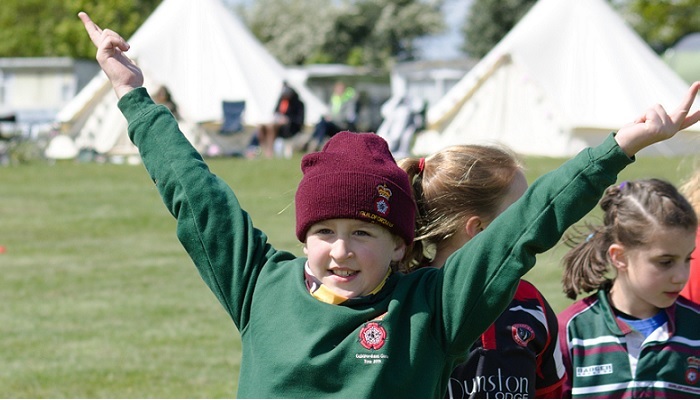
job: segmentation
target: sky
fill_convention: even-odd
[[[417,46],[420,50],[422,59],[432,60],[439,59],[443,60],[464,57],[460,50],[463,42],[463,36],[461,31],[467,12],[473,1],[474,0],[444,0],[443,11],[447,28],[446,32],[440,35],[425,38],[418,41]]]

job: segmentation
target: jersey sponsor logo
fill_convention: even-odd
[[[529,379],[526,377],[510,375],[504,375],[504,371],[499,367],[496,374],[475,376],[469,380],[459,380],[451,377],[448,387],[448,392],[449,398],[482,398],[513,399],[529,398],[531,388]]]
[[[613,372],[613,364],[603,364],[601,365],[597,365],[585,367],[577,367],[575,372],[577,377],[587,377],[592,376],[612,374]]]
[[[377,322],[368,322],[360,331],[359,336],[360,340],[360,344],[365,348],[369,350],[378,350],[382,348],[385,343],[387,334],[385,329]]]
[[[512,324],[512,334],[514,341],[522,347],[526,347],[529,342],[535,338],[535,333],[533,329],[529,326],[525,324],[518,324]]]
[[[685,379],[688,384],[692,385],[696,385],[700,379],[699,371],[700,367],[700,358],[692,356],[687,358],[687,364],[688,362],[687,368],[685,374]]]

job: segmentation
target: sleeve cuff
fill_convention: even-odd
[[[119,100],[117,105],[129,123],[137,119],[147,111],[150,106],[155,104],[148,93],[145,87],[139,87],[130,91]]]

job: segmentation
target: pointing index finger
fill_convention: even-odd
[[[102,29],[94,23],[86,13],[81,11],[77,14],[83,23],[86,30],[91,40],[95,46],[98,46],[100,42],[100,37],[102,33]]]

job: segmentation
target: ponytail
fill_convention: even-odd
[[[428,265],[434,256],[434,251],[430,257],[430,252],[426,251],[427,243],[419,238],[420,227],[424,225],[425,213],[423,205],[425,201],[423,194],[422,186],[423,172],[425,168],[425,158],[406,158],[396,162],[400,167],[406,171],[409,179],[417,207],[416,218],[416,239],[407,250],[399,268],[403,272],[409,272],[417,268]]]
[[[584,233],[577,230],[565,236],[564,243],[572,249],[563,257],[564,271],[562,282],[564,292],[568,298],[575,299],[580,294],[596,290],[613,281],[608,277],[609,269],[609,262],[607,251],[610,241],[604,227],[598,227],[587,225],[588,231]]]

